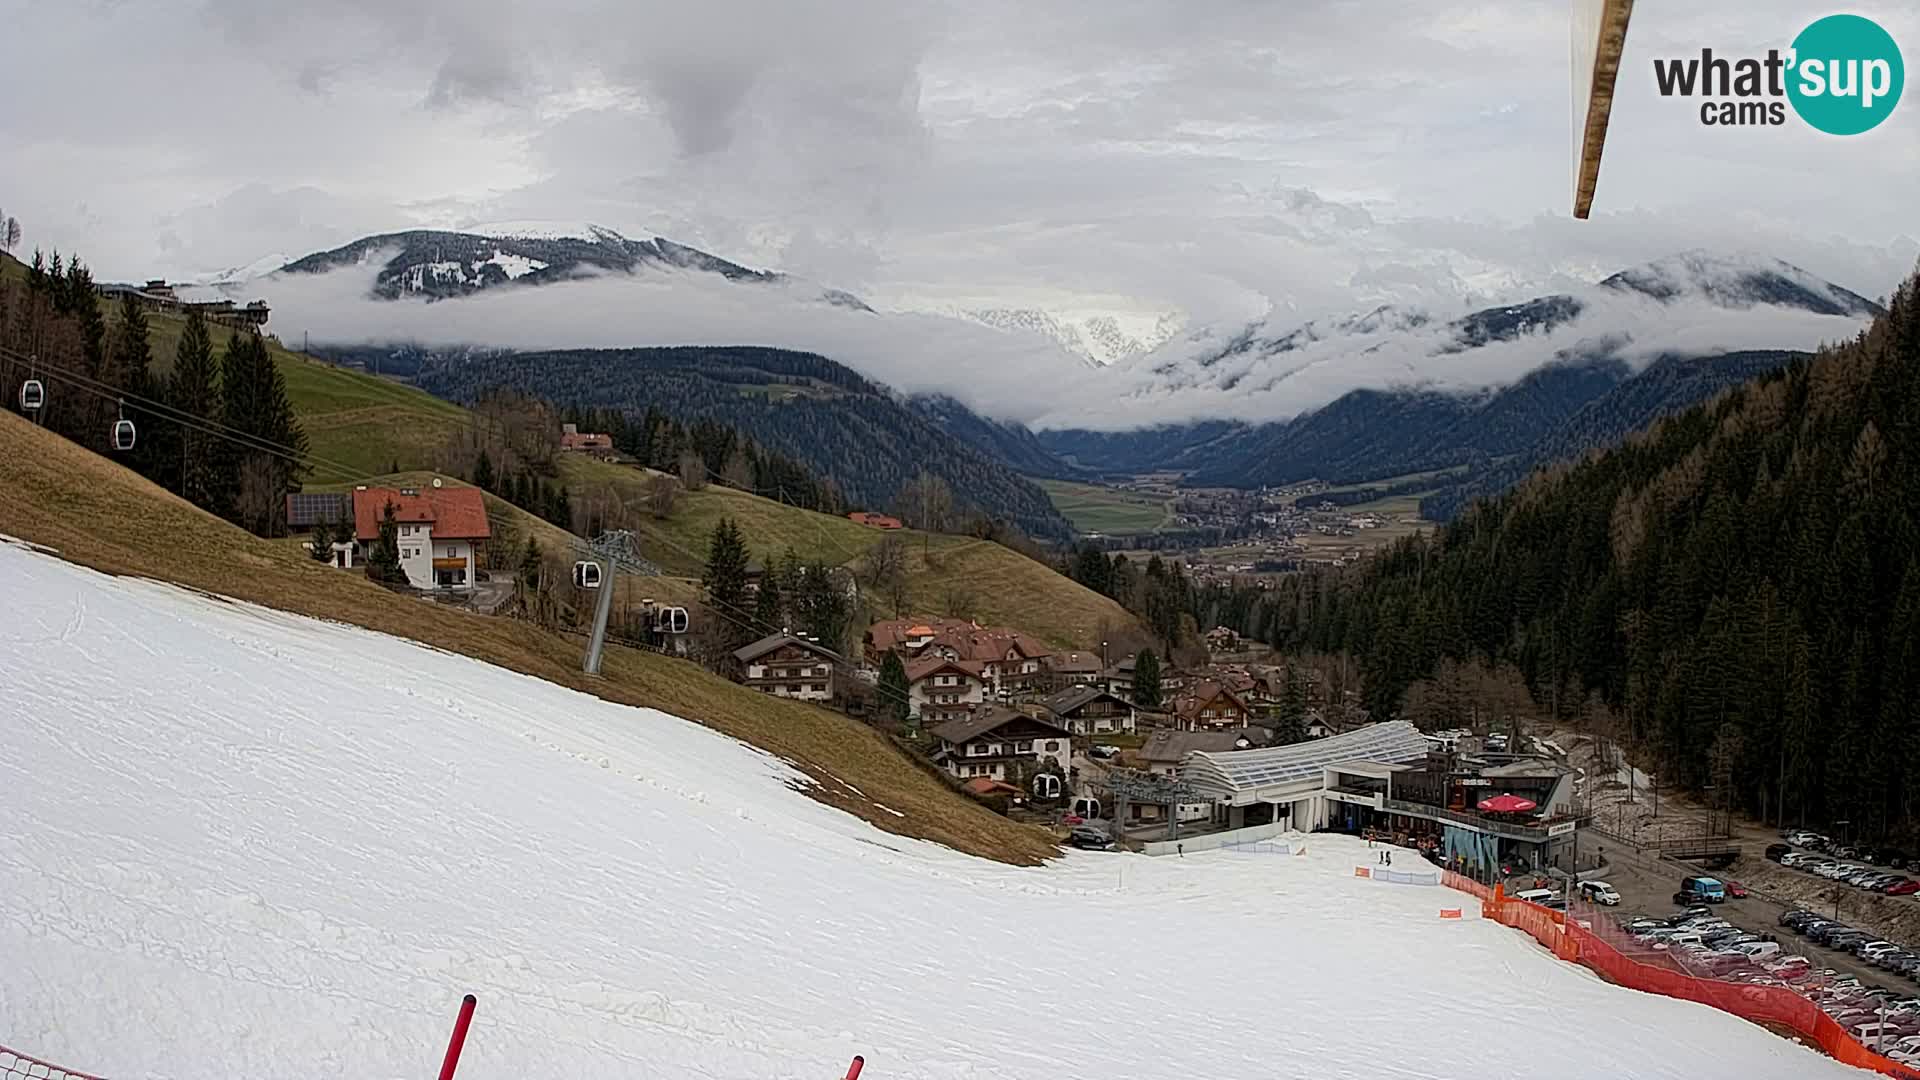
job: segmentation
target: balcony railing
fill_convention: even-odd
[[[1565,831],[1553,831],[1555,826],[1565,823],[1573,823],[1575,819],[1563,817],[1545,820],[1536,826],[1524,825],[1434,806],[1395,799],[1384,799],[1382,806],[1383,811],[1456,823],[1492,835],[1533,843],[1543,843],[1556,836],[1565,835]]]

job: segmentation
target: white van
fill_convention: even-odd
[[[1514,894],[1514,899],[1536,904],[1542,904],[1548,901],[1558,899],[1559,895],[1554,889],[1529,889]]]
[[[1604,881],[1591,880],[1580,882],[1578,887],[1582,896],[1591,902],[1607,906],[1614,906],[1621,903],[1621,897],[1612,885]]]
[[[1781,953],[1781,948],[1776,942],[1756,941],[1734,945],[1730,949],[1744,954],[1754,960],[1769,959]]]

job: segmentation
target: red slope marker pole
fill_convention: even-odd
[[[844,1080],[858,1080],[864,1066],[864,1056],[855,1056],[852,1060],[848,1071]]]
[[[463,999],[439,1075],[439,1080],[452,1080],[468,1031],[476,1005],[476,998],[471,994],[467,994]]]

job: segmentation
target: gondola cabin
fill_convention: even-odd
[[[29,379],[22,383],[20,391],[20,409],[27,412],[37,411],[43,407],[45,398],[44,386],[39,379]]]
[[[112,438],[114,449],[118,451],[129,451],[134,447],[136,434],[134,422],[124,418],[116,421],[112,430]]]
[[[584,589],[596,589],[600,587],[602,580],[602,571],[600,566],[597,562],[589,561],[579,561],[574,564],[573,573],[574,584],[578,587]]]

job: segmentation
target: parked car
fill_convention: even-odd
[[[1891,884],[1882,891],[1889,895],[1912,895],[1920,890],[1920,881],[1904,878]]]
[[[1766,846],[1764,857],[1771,861],[1782,862],[1785,857],[1792,853],[1792,847],[1785,843],[1777,843]]]
[[[1621,901],[1620,895],[1610,883],[1597,880],[1589,880],[1578,883],[1579,894],[1590,902],[1606,906],[1617,906]]]
[[[1107,744],[1095,744],[1089,749],[1089,754],[1093,759],[1104,760],[1115,757],[1119,752],[1119,747]]]
[[[1723,883],[1717,879],[1704,876],[1691,876],[1683,879],[1679,891],[1674,894],[1673,902],[1682,905],[1702,902],[1712,904],[1725,902],[1727,896],[1726,889]]]
[[[1075,848],[1094,850],[1107,850],[1114,847],[1114,841],[1105,831],[1098,828],[1083,825],[1074,827],[1069,834],[1068,843]]]
[[[1743,899],[1747,898],[1749,894],[1747,889],[1738,882],[1729,880],[1724,883],[1727,896],[1733,899]]]

